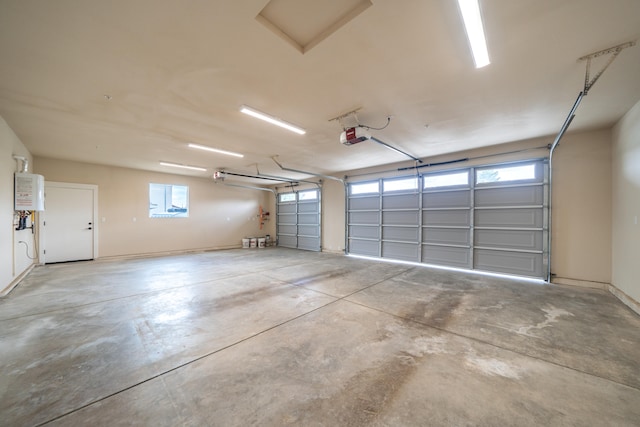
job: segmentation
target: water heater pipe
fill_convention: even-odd
[[[26,157],[22,156],[18,156],[14,155],[13,158],[17,161],[21,161],[22,163],[22,168],[17,171],[20,173],[27,173],[28,171],[28,165],[29,161]]]

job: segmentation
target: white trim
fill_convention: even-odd
[[[4,297],[8,295],[14,288],[18,286],[21,281],[31,272],[36,265],[37,264],[31,264],[30,266],[11,282],[1,291],[0,292],[0,297]]]
[[[637,314],[640,315],[640,302],[635,301],[634,299],[616,287],[612,285],[608,285],[607,290],[611,293],[617,298],[624,304]]]
[[[553,277],[550,284],[555,284],[573,286],[596,289],[606,290],[609,285],[608,283],[594,281],[590,281],[560,277]]]
[[[130,254],[106,256],[100,258],[100,262],[105,262],[123,260],[169,256],[190,254],[199,253],[203,253],[223,250],[244,249],[241,244],[239,245],[235,244],[233,245],[217,246],[213,247],[189,249],[168,251],[150,252],[135,254]]]

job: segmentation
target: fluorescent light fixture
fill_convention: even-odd
[[[243,154],[217,149],[206,146],[199,145],[197,144],[190,143],[189,142],[188,147],[202,150],[209,151],[221,154],[238,157],[243,158],[244,156]]]
[[[240,111],[243,113],[267,122],[286,129],[299,134],[303,136],[306,132],[305,130],[276,118],[264,113],[258,111],[252,108],[246,106],[242,106]]]
[[[490,64],[480,10],[479,4],[479,0],[458,0],[459,6],[463,19],[476,66],[476,68],[480,68]]]
[[[193,166],[184,165],[180,164],[165,162],[160,162],[160,165],[186,169],[200,171],[206,172],[204,171],[208,170],[205,168]]]

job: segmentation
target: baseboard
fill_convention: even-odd
[[[173,251],[150,252],[148,253],[132,254],[105,256],[96,259],[95,261],[111,261],[135,259],[167,256],[188,254],[201,253],[220,250],[238,249],[243,248],[241,244],[237,245],[225,246],[206,248],[192,249]]]
[[[344,249],[336,250],[331,250],[324,248],[323,247],[322,252],[325,253],[340,255],[344,255],[345,253]]]
[[[608,285],[608,291],[611,293],[623,303],[627,306],[637,314],[640,315],[640,303],[619,289],[612,285]]]
[[[589,288],[607,290],[610,284],[602,282],[581,280],[579,279],[573,279],[561,277],[553,277],[551,284],[557,284]]]
[[[19,275],[6,287],[1,291],[0,292],[0,297],[4,297],[8,295],[33,269],[36,265],[37,264],[33,264],[30,266],[23,272]]]

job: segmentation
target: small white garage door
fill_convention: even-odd
[[[317,189],[278,194],[277,205],[277,238],[278,246],[315,251],[321,251],[321,217],[320,213],[321,199],[321,192]]]
[[[417,176],[380,179],[371,181],[350,183],[348,197],[348,253],[446,266],[543,278],[546,267],[546,242],[548,194],[547,166],[544,160],[461,169]]]

